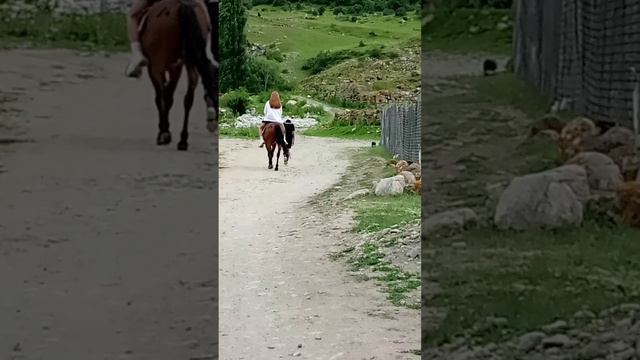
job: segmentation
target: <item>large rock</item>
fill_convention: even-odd
[[[400,175],[398,175],[391,177],[382,179],[376,184],[375,191],[375,195],[380,196],[399,195],[404,193],[404,189],[406,185],[404,176]]]
[[[414,174],[412,172],[408,171],[403,171],[398,175],[402,175],[404,177],[406,185],[411,185],[415,184],[416,180],[416,178]]]
[[[614,162],[619,168],[625,181],[634,181],[638,172],[640,168],[640,160],[636,154],[635,150],[633,145],[624,145],[626,146],[621,146],[611,149],[608,153],[608,155]]]
[[[611,150],[618,147],[623,146],[627,146],[631,147],[634,146],[634,134],[632,130],[623,127],[617,126],[610,129],[603,134],[600,138],[602,147],[601,151],[607,153]]]
[[[494,222],[500,229],[507,229],[524,230],[529,228],[550,227],[558,227],[566,225],[577,225],[582,223],[584,209],[590,197],[589,184],[586,171],[583,167],[576,165],[567,165],[540,173],[532,174],[513,179],[501,196],[495,211]]]
[[[461,209],[452,210],[426,217],[422,224],[422,235],[424,236],[445,231],[450,232],[457,232],[477,223],[478,219],[477,214],[472,209],[466,208],[459,208]]]
[[[569,160],[567,164],[575,164],[585,168],[591,190],[607,190],[614,191],[621,187],[624,181],[620,170],[613,160],[606,155],[596,152],[585,152],[579,154],[570,160]]]
[[[562,130],[560,134],[559,144],[559,148],[562,160],[565,161],[572,158],[581,152],[594,150],[600,147],[598,134],[599,132],[597,127],[591,120],[584,117],[579,117],[570,121]]]

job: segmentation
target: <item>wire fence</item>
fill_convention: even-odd
[[[381,134],[381,145],[390,153],[394,155],[399,155],[401,159],[417,162],[421,161],[421,102],[417,101],[413,103],[396,103],[388,105],[382,109],[380,114]]]
[[[540,93],[546,95],[557,110],[570,110],[587,116],[597,121],[616,123],[625,126],[632,126],[633,92],[636,79],[630,68],[635,67],[640,71],[640,2],[636,0],[514,0],[514,66],[517,73],[537,88]]]

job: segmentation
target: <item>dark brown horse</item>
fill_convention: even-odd
[[[149,7],[142,22],[140,37],[142,50],[148,61],[148,72],[155,91],[155,102],[159,116],[159,131],[157,138],[157,145],[166,145],[172,142],[169,121],[169,113],[173,103],[173,97],[184,66],[187,69],[188,85],[184,100],[184,117],[178,150],[188,150],[188,130],[189,114],[194,101],[194,93],[200,76],[205,90],[205,101],[207,105],[207,128],[211,133],[217,129],[218,105],[217,82],[217,64],[213,64],[207,57],[206,52],[207,31],[205,14],[190,0],[160,0]]]
[[[281,124],[272,122],[265,124],[263,135],[264,140],[269,162],[268,169],[273,169],[273,158],[274,152],[277,146],[277,155],[275,167],[274,171],[278,171],[279,160],[281,149],[284,153],[284,164],[287,165],[289,157],[289,148],[285,142],[285,136]]]

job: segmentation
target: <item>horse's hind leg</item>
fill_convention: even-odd
[[[273,167],[272,158],[273,160],[273,153],[274,153],[273,149],[268,149],[267,151],[269,163],[268,165],[268,169],[272,169]]]
[[[167,108],[165,90],[165,79],[163,71],[160,71],[149,66],[148,72],[155,91],[155,102],[159,116],[158,126],[159,130],[156,141],[158,145],[165,145],[171,143],[171,134],[169,130],[168,112]]]
[[[188,148],[188,139],[189,135],[188,130],[189,117],[190,111],[193,105],[195,89],[198,83],[198,74],[195,68],[191,66],[187,66],[188,84],[188,88],[184,98],[184,114],[183,125],[182,130],[180,136],[180,141],[178,144],[178,150],[186,151]]]
[[[278,171],[279,167],[278,164],[279,166],[279,160],[281,149],[279,145],[278,148],[276,158],[276,162],[275,169],[273,170]]]

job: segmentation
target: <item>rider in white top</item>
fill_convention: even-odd
[[[282,107],[281,107],[277,109],[272,109],[268,100],[265,104],[264,111],[265,116],[263,120],[271,122],[283,123],[282,116]]]
[[[261,141],[259,147],[264,147],[263,130],[265,125],[270,122],[279,123],[285,133],[284,122],[282,118],[282,107],[279,94],[277,91],[273,91],[270,98],[265,104],[264,109],[264,118],[260,127],[260,139]]]

